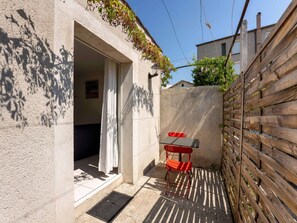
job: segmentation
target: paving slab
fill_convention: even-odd
[[[179,193],[173,194],[176,190],[176,187],[170,187],[169,191],[173,193],[165,196],[165,191],[167,183],[164,179],[166,171],[163,165],[159,164],[146,174],[137,184],[133,185],[124,183],[114,190],[134,197],[130,202],[116,217],[113,222],[117,223],[142,222],[196,222],[204,223],[205,222],[232,223],[232,217],[225,189],[221,175],[219,171],[193,168],[193,178],[189,195],[189,199],[186,198],[186,189],[182,187]],[[84,214],[77,219],[75,223],[84,223],[89,222],[100,223],[101,221],[86,214]],[[186,180],[182,175],[171,175],[172,180],[176,179],[185,184]]]

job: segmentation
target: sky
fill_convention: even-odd
[[[200,6],[200,0],[126,0],[147,29],[161,48],[164,55],[168,56],[175,67],[186,65],[192,62],[192,58],[197,55],[196,45],[205,42],[231,35],[235,33],[242,11],[245,1],[243,0],[202,0],[202,9]],[[248,7],[245,17],[248,22],[248,30],[256,28],[256,16],[259,11],[262,15],[262,26],[264,26],[276,23],[289,5],[292,0],[251,0]],[[184,80],[192,82],[191,67],[187,68],[181,69],[171,73],[173,77],[169,82],[169,86],[181,80]],[[174,29],[171,24],[170,19],[164,6],[164,2],[170,14]],[[211,30],[205,25],[206,21],[211,25]],[[232,14],[232,7],[234,3],[233,17]],[[178,39],[178,41],[175,36],[175,32]],[[202,21],[201,18],[201,10],[202,12]]]

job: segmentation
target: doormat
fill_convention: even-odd
[[[100,201],[91,209],[86,213],[105,222],[110,222],[129,202],[129,201],[134,197],[114,191]]]

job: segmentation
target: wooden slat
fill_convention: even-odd
[[[269,36],[264,42],[257,53],[254,58],[247,67],[247,69],[246,73],[249,74],[253,69],[253,65],[263,52],[263,50],[268,48],[269,47],[270,47],[272,51],[274,49],[273,45],[283,39],[284,35],[291,30],[291,28],[295,25],[294,21],[291,20],[292,16],[296,16],[297,12],[296,14],[297,1],[292,1],[290,5],[280,19]],[[279,34],[281,30],[282,35],[278,35],[278,32]],[[274,44],[270,43],[274,42]],[[248,77],[248,75],[245,76]]]
[[[276,138],[263,134],[258,134],[250,131],[244,130],[244,136],[249,139],[256,141],[256,140],[270,147],[272,147],[277,148],[277,149],[293,156],[296,158],[297,158],[297,144],[292,143],[292,142]]]
[[[254,217],[255,219],[254,213],[255,215],[254,210],[255,209],[253,209],[249,206],[248,201],[248,199],[244,193],[241,187],[240,188],[240,194],[241,192],[240,197],[243,199],[239,200],[242,202],[244,208],[247,212],[249,220],[249,222],[251,222],[255,223]],[[252,213],[251,209],[254,211]]]
[[[242,172],[244,177],[248,180],[249,184],[251,187],[259,196],[269,208],[269,209],[273,210],[274,215],[275,215],[280,222],[286,222],[282,214],[278,212],[280,211],[279,210],[273,206],[271,202],[266,195],[262,189],[263,188],[258,187],[255,183],[251,178],[248,172],[244,167]],[[268,221],[265,215],[263,214],[262,210],[260,211],[258,211],[259,216],[264,219],[268,222]],[[252,170],[256,171],[258,170],[256,167]],[[257,203],[257,205],[253,207],[259,207]],[[258,176],[261,177],[260,173]],[[251,164],[251,162],[248,163]],[[257,209],[260,210],[260,208]],[[251,172],[251,169],[250,170]]]
[[[293,0],[288,8],[252,61],[245,72],[235,81],[224,95],[223,113],[223,133],[222,148],[223,152],[222,163],[222,172],[225,180],[232,211],[236,222],[254,222],[297,223],[297,204],[296,200],[297,194],[297,0]]]
[[[271,83],[275,82],[276,81],[287,73],[288,68],[284,70],[284,68],[280,69],[281,66],[286,66],[286,62],[292,59],[293,59],[297,52],[297,27],[295,27],[293,32],[291,33],[289,38],[285,39],[284,38],[284,43],[288,46],[285,49],[283,45],[279,47],[283,50],[282,51],[279,55],[276,55],[276,58],[262,69],[263,70],[262,73],[263,80],[261,81],[253,81],[253,82],[249,84],[251,85],[247,91],[246,93],[249,95],[254,95],[257,91],[261,90]],[[277,88],[278,84],[274,84],[273,89],[269,90],[272,91],[266,94],[272,94],[274,89],[276,91],[278,91],[274,88]],[[279,53],[279,49],[276,49],[276,52]],[[288,84],[288,80],[284,80],[283,82],[287,82]],[[266,63],[268,62],[264,61],[263,64],[268,64]],[[261,68],[257,68],[259,69],[258,73],[260,72]],[[291,70],[295,67],[290,67]],[[293,75],[291,79],[294,79]],[[279,69],[278,72],[275,70]],[[296,63],[295,66],[296,68]]]
[[[270,95],[264,98],[260,99],[255,99],[247,100],[246,103],[246,108],[247,110],[254,109],[261,107],[267,106],[284,102],[289,101],[295,100],[297,99],[297,95],[296,93],[297,89],[296,85],[295,87],[282,91],[276,94]]]
[[[286,188],[281,189],[277,184],[270,179],[271,178],[266,177],[266,174],[259,170],[254,164],[250,162],[246,156],[244,158],[245,163],[243,164],[247,166],[251,172],[252,170],[267,186],[268,184],[270,189],[271,188],[283,201],[285,203],[290,207],[293,212],[296,213],[297,206],[295,200],[292,200],[289,195],[286,189],[290,189],[290,187],[281,180],[279,176],[278,178],[277,175],[273,174],[274,178],[274,180],[279,180],[281,185],[282,185]],[[287,222],[283,220],[285,219],[289,220],[285,213],[277,211],[277,216],[279,220],[282,220],[282,222]],[[268,204],[276,210],[278,208],[273,206],[271,202],[264,202]],[[296,190],[295,193],[291,189],[290,192],[295,197],[294,195],[296,195]],[[259,190],[257,190],[258,194],[260,194]],[[293,220],[290,222],[294,222]],[[247,177],[247,175],[244,176]],[[275,210],[274,213],[276,213]],[[291,219],[293,219],[292,216]]]
[[[285,216],[286,214],[286,219],[291,219],[290,223],[291,222],[295,222],[292,220],[294,219],[289,213],[280,200],[275,198],[275,194],[278,194],[278,198],[280,193],[287,193],[283,196],[288,200],[282,202],[284,202],[284,203],[289,202],[291,207],[291,211],[296,215],[296,211],[297,207],[296,201],[295,201],[289,198],[296,197],[296,189],[295,189],[283,178],[267,165],[264,163],[262,168],[270,179],[271,181],[275,183],[277,189],[273,191],[273,195],[271,193],[270,197],[273,197],[276,208],[277,207],[282,209],[281,211]],[[271,186],[268,185],[269,188],[272,189]],[[266,192],[267,194],[267,190],[265,190]]]
[[[274,83],[264,91],[265,96],[274,94],[281,91],[289,88],[293,86],[297,85],[297,70],[294,70],[294,71],[287,75],[283,78],[278,81],[277,81]],[[297,49],[297,46],[296,47]]]
[[[263,115],[296,115],[297,113],[297,101],[293,101],[285,103],[270,106],[263,109]]]
[[[276,72],[280,77],[285,75],[290,72],[296,68],[297,60],[297,54],[295,55],[282,66],[276,70]]]
[[[262,211],[259,207],[255,200],[251,195],[250,190],[248,186],[244,180],[241,181],[241,186],[244,192],[244,193],[248,198],[254,210],[258,213],[260,217],[262,222],[265,223],[269,223],[269,222],[265,215],[264,215]],[[251,184],[249,184],[252,188],[256,188],[252,182]],[[245,174],[245,172],[247,171],[243,170],[243,174]]]
[[[257,124],[275,127],[279,127],[292,128],[296,129],[297,127],[297,115],[277,115],[273,116],[257,116],[245,117],[244,121],[251,124]]]
[[[297,160],[292,158],[292,160],[288,157],[283,158],[284,154],[279,154],[282,152],[278,151],[273,151],[278,155],[274,155],[277,157],[279,155],[278,159],[276,160],[273,158],[267,155],[256,149],[252,146],[245,142],[244,145],[245,150],[247,155],[255,161],[256,164],[260,160],[273,168],[274,168],[274,170],[278,172],[291,181],[297,185],[297,178],[296,171],[297,167],[296,162],[297,164]],[[296,167],[292,168],[292,162]]]
[[[297,130],[295,129],[286,128],[282,128],[278,127],[278,128],[273,127],[263,126],[263,132],[278,138],[280,138],[291,142],[297,144]]]

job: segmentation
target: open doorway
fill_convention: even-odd
[[[74,192],[75,204],[80,203],[86,199],[110,180],[117,176],[118,171],[115,169],[109,173],[98,172],[98,163],[100,143],[101,125],[102,109],[104,97],[104,74],[106,71],[106,57],[100,53],[95,49],[79,39],[75,38],[74,43]]]

